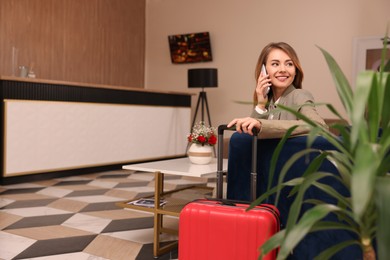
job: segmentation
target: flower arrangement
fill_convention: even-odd
[[[206,124],[202,121],[196,124],[195,124],[192,130],[192,131],[187,137],[189,143],[201,144],[202,146],[207,145],[214,146],[217,142],[216,128],[209,126],[211,127],[204,125]]]

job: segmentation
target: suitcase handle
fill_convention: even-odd
[[[236,131],[235,126],[229,127],[225,124],[218,127],[218,146],[217,155],[218,153],[217,160],[217,198],[221,199],[223,191],[223,173],[224,175],[223,168],[223,135],[225,130]],[[251,199],[253,202],[256,198],[257,180],[257,137],[260,131],[258,128],[253,128],[252,133],[253,131],[252,154],[251,177],[251,181],[250,185],[251,189]]]

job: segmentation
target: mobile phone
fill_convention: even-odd
[[[264,75],[268,75],[264,64],[263,63],[261,70],[262,74]],[[265,96],[268,95],[269,91],[270,91],[270,87],[267,87],[267,89],[265,93]]]

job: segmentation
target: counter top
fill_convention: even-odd
[[[95,88],[109,89],[122,90],[135,91],[144,92],[157,93],[179,95],[196,95],[196,93],[186,92],[166,91],[140,88],[124,86],[118,86],[99,84],[89,83],[73,82],[56,80],[52,80],[36,78],[24,78],[12,76],[0,76],[0,80],[16,81],[23,82],[37,83],[52,84],[64,85],[71,86]]]

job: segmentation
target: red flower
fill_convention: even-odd
[[[197,140],[201,143],[202,143],[202,144],[206,142],[206,138],[203,136],[198,136]]]
[[[215,135],[211,135],[208,140],[208,143],[211,145],[215,145],[217,141],[217,137]]]
[[[208,145],[212,146],[216,144],[217,143],[217,139],[216,130],[214,127],[209,127],[204,124],[204,122],[199,122],[198,124],[194,125],[191,132],[187,137],[188,142],[191,143],[203,145]]]

